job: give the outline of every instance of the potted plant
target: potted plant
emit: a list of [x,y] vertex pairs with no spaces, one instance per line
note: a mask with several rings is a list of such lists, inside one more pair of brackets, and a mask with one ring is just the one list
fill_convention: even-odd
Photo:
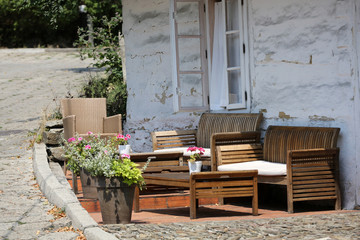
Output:
[[125,136],[121,134],[120,134],[116,136],[116,142],[117,142],[120,154],[125,154],[129,155],[131,150],[130,145],[129,146],[128,141],[131,137],[131,135],[127,134]]
[[68,159],[67,164],[68,167],[75,175],[80,176],[81,186],[82,184],[83,196],[84,198],[97,199],[96,178],[92,177],[88,171],[84,168],[82,166],[86,158],[91,159],[100,151],[101,146],[105,145],[104,140],[90,132],[88,132],[88,136],[85,138],[77,136],[70,138],[67,140],[63,140],[64,144],[63,144],[65,152],[64,156]]
[[65,148],[65,156],[69,159],[68,164],[70,169],[76,173],[80,173],[81,168],[88,173],[96,185],[97,192],[97,196],[99,200],[104,224],[127,223],[131,221],[132,206],[134,194],[134,190],[136,185],[141,188],[144,184],[144,180],[142,176],[142,171],[147,167],[147,163],[143,169],[139,169],[138,165],[130,160],[130,156],[126,154],[120,155],[118,146],[122,143],[124,143],[124,139],[119,135],[106,140],[94,135],[90,131],[87,139],[79,138],[74,138],[67,140]]
[[190,147],[186,150],[189,152],[191,152],[190,158],[188,160],[189,172],[190,174],[193,172],[201,172],[202,162],[200,159],[202,155],[203,155],[205,151],[203,148],[193,146],[195,147]]

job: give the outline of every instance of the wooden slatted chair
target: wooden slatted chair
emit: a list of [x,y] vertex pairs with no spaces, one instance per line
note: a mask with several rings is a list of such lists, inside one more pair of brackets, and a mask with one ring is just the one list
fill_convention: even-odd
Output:
[[336,147],[340,128],[306,127],[269,126],[266,132],[263,148],[260,144],[230,145],[217,147],[217,158],[213,162],[214,170],[225,171],[245,170],[254,169],[258,170],[258,182],[263,183],[285,185],[287,186],[287,191],[288,213],[294,212],[294,202],[317,200],[335,200],[335,210],[341,210],[341,200],[339,184],[339,148]]

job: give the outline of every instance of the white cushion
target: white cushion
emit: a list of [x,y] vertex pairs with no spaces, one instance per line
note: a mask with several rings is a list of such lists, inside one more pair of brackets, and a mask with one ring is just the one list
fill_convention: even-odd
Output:
[[[174,152],[179,151],[183,152],[184,156],[190,156],[191,154],[190,150],[189,152],[187,151],[188,147],[179,147],[177,148],[171,148],[155,150],[154,152]],[[206,157],[210,157],[210,148],[204,148],[205,151],[203,155],[201,156]]]
[[286,164],[269,162],[267,161],[260,160],[256,161],[252,161],[240,163],[228,164],[218,166],[218,171],[229,171],[248,170],[258,170],[258,175],[266,175],[271,176],[286,175]]

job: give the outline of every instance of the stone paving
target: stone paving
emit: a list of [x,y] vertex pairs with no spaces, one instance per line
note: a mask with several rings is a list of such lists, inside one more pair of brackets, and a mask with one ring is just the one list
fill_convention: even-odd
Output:
[[71,227],[71,220],[65,216],[60,218],[62,211],[58,209],[59,215],[52,214],[54,206],[44,197],[38,186],[34,177],[32,166],[32,151],[29,147],[30,140],[34,137],[29,133],[37,130],[44,112],[51,113],[57,107],[58,100],[69,93],[75,95],[78,85],[85,81],[86,67],[90,63],[86,61],[82,62],[74,51],[66,52],[50,52],[26,50],[10,50],[0,49],[0,56],[0,150],[0,239],[75,239],[80,235],[73,231],[68,231]]
[[[76,90],[81,82],[85,81],[86,67],[90,62],[81,62],[74,52],[50,52],[26,50],[22,51],[0,50],[0,105],[0,239],[59,239],[63,240],[80,238],[79,232],[71,231],[71,219],[65,216],[60,208],[57,214],[48,214],[54,211],[54,207],[43,195],[39,189],[33,174],[32,163],[32,151],[28,148],[29,142],[33,137],[27,134],[38,128],[44,109],[49,114],[57,105],[59,99],[68,94],[76,95]],[[344,239],[360,239],[360,211],[354,212],[292,217],[244,220],[178,223],[112,225],[102,226],[103,229],[119,239],[316,239],[321,240]]]
[[222,239],[226,240],[245,239],[310,239],[326,240],[345,239],[351,240],[356,239],[360,239],[360,212],[348,213],[318,215],[295,217],[289,217],[265,219],[247,220],[225,221],[220,222],[216,221],[209,222],[162,224],[151,224],[141,225],[137,224],[121,225],[109,225],[103,226],[103,229],[114,234],[120,239],[179,239],[183,240],[190,239]]

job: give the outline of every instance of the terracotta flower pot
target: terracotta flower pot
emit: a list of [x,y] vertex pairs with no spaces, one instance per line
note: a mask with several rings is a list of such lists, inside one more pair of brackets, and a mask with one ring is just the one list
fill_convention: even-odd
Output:
[[131,221],[133,202],[134,197],[135,185],[130,186],[125,183],[121,182],[121,178],[114,178],[98,177],[97,188],[97,192],[101,210],[103,220],[103,224],[117,224],[121,223],[123,224],[130,223]]

